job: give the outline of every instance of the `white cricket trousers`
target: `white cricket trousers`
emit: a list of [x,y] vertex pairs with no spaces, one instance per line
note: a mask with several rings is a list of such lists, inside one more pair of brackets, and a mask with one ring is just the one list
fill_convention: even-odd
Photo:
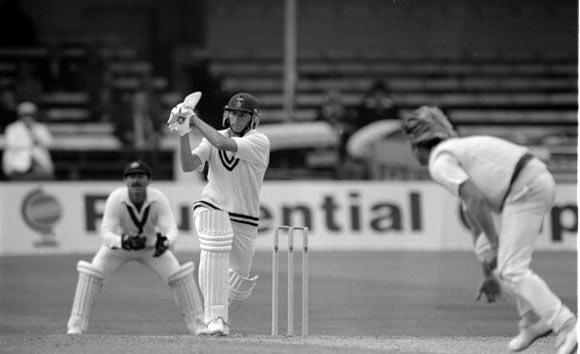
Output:
[[102,245],[92,261],[92,265],[107,275],[114,273],[122,266],[128,262],[135,261],[142,263],[153,270],[157,274],[167,283],[170,276],[180,268],[179,262],[173,253],[169,249],[159,257],[153,257],[154,252],[154,248],[146,248],[142,250],[135,251],[131,251],[120,249],[112,249],[106,246]]
[[234,236],[229,258],[229,267],[244,277],[248,277],[252,266],[252,262],[255,251],[255,240],[257,236],[257,228],[254,226],[244,224],[236,222],[231,223],[234,232]]
[[497,272],[504,286],[515,298],[520,317],[532,310],[546,321],[556,331],[571,314],[569,310],[538,275],[530,269],[530,265],[534,248],[540,233],[544,217],[550,210],[555,200],[555,182],[544,164],[536,159],[532,159],[523,169],[514,183],[505,203],[501,216],[501,224],[499,242]]

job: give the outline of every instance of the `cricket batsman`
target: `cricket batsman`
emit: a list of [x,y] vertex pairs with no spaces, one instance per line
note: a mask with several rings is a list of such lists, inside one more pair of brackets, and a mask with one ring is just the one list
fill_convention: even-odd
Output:
[[[179,135],[180,157],[183,172],[190,172],[203,169],[204,165],[208,165],[207,183],[202,192],[201,199],[193,204],[194,225],[200,242],[200,261],[198,274],[200,287],[204,298],[205,322],[211,335],[224,336],[229,335],[228,317],[229,307],[234,308],[251,295],[258,279],[258,275],[250,275],[260,214],[260,204],[259,195],[267,167],[269,163],[270,141],[265,135],[257,130],[259,122],[259,107],[257,99],[251,94],[242,92],[232,96],[224,108],[222,121],[224,129],[216,130],[201,119],[193,110],[202,93],[188,95],[184,102],[173,108],[168,123],[170,129]],[[192,150],[189,135],[192,129],[197,129],[203,138],[200,144]]]
[[[475,242],[475,251],[482,262],[486,277],[481,286],[480,292],[493,297],[498,295],[496,276],[503,290],[515,297],[518,312],[521,317],[519,324],[519,334],[509,342],[508,347],[511,351],[520,351],[525,349],[537,339],[553,331],[556,335],[555,345],[557,354],[569,354],[577,351],[577,318],[548,287],[544,280],[530,269],[533,250],[545,215],[552,207],[555,196],[555,183],[545,164],[533,156],[527,148],[512,143],[495,137],[487,136],[458,137],[446,116],[437,107],[423,106],[403,118],[403,128],[410,142],[414,154],[421,164],[427,166],[432,179],[460,199],[468,217],[471,229],[481,231]],[[495,214],[500,220],[497,229],[493,219]]]
[[194,276],[195,266],[190,262],[180,265],[172,250],[180,236],[167,198],[161,191],[150,186],[153,174],[150,168],[144,161],[135,161],[128,164],[124,170],[123,175],[126,186],[114,190],[107,199],[100,234],[103,243],[91,263],[79,260],[77,267],[79,275],[73,304],[68,324],[68,334],[82,334],[87,330],[92,309],[107,276],[115,272],[125,263],[133,261],[139,262],[150,268],[168,284],[185,318],[188,331],[195,335],[207,334],[207,329],[203,321],[203,312],[200,291]]

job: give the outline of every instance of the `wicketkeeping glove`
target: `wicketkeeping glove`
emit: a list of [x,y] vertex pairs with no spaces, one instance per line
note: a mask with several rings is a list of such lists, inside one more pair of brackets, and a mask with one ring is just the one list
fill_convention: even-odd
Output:
[[479,288],[479,292],[476,301],[479,301],[483,294],[486,296],[488,303],[492,303],[501,298],[501,287],[499,282],[495,276],[493,275],[484,278]]
[[138,235],[127,234],[123,234],[121,237],[121,244],[123,249],[126,250],[140,250],[145,248],[146,244],[146,238]]
[[180,103],[172,109],[170,116],[167,122],[168,127],[170,131],[177,132],[179,136],[183,136],[191,132],[190,122],[192,117],[195,115],[194,111],[188,108],[184,107],[184,103]]
[[155,249],[153,257],[158,257],[162,255],[169,247],[169,241],[167,237],[162,235],[161,233],[157,233],[157,239],[155,245]]

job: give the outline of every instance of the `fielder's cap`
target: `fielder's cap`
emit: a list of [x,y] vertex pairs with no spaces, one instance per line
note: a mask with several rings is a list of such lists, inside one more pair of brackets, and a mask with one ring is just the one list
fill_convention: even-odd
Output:
[[457,133],[443,112],[439,108],[432,106],[422,106],[409,114],[403,117],[403,128],[411,143],[414,144],[424,143],[436,139],[446,139],[457,136]]
[[241,92],[236,94],[231,97],[228,103],[225,107],[226,110],[239,110],[254,114],[253,113],[260,108],[259,107],[258,100],[252,95],[248,93]]
[[134,161],[129,163],[125,168],[123,173],[123,177],[126,177],[130,175],[137,174],[143,174],[147,175],[148,179],[152,177],[152,171],[150,167],[143,161],[137,160],[139,161]]
[[17,108],[17,114],[20,116],[25,116],[36,115],[38,111],[37,106],[37,105],[31,102],[26,101],[19,104]]

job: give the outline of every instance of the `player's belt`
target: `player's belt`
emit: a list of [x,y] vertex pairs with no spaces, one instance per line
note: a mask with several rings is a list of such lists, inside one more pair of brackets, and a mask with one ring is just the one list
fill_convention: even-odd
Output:
[[525,153],[518,161],[515,166],[508,188],[502,200],[501,207],[502,205],[502,211],[506,200],[508,196],[511,191],[513,185],[521,172],[528,163],[528,162],[534,158],[534,156],[530,153]]
[[[236,222],[253,226],[258,227],[259,225],[259,218],[253,216],[236,213],[228,212],[229,217],[231,222]],[[222,209],[206,201],[201,200],[197,201],[193,204],[193,210],[194,210],[200,207],[203,207],[222,211]]]

